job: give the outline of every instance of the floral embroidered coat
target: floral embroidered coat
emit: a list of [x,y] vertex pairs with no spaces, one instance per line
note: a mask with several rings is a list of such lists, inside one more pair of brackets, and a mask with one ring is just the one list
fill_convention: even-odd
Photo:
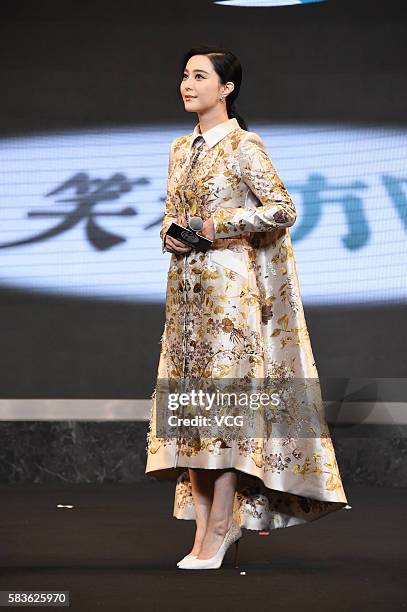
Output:
[[[266,151],[263,141],[257,133],[243,130],[234,117],[201,134],[198,123],[191,133],[179,137],[171,142],[165,212],[160,234],[164,244],[165,233],[173,220],[185,226],[189,216],[214,217],[215,238],[211,249],[204,253],[193,250],[186,255],[171,254],[168,274],[166,300],[166,320],[161,342],[158,379],[188,377],[211,379],[314,379],[318,377],[304,315],[289,228],[296,220],[295,206]],[[157,393],[153,392],[147,447],[146,472],[156,477],[176,480],[173,516],[182,519],[195,519],[195,512],[188,467],[215,469],[235,468],[239,474],[234,507],[235,518],[243,528],[258,530],[285,527],[312,521],[346,506],[347,502],[321,400],[306,407],[305,412],[317,414],[322,433],[310,437],[289,435],[279,438],[264,431],[261,436],[226,442],[221,439],[199,439],[193,443],[184,439],[157,435]],[[191,164],[196,138],[205,140],[197,164]],[[293,410],[294,426],[297,417]]]

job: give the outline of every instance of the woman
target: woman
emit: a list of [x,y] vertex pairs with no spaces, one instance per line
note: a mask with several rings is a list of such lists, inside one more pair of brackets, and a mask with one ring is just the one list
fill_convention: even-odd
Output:
[[[318,385],[309,395],[307,381],[317,381],[317,373],[304,316],[289,230],[296,220],[296,209],[273,165],[258,134],[250,131],[233,106],[241,85],[242,69],[234,54],[221,48],[206,46],[190,50],[184,57],[180,90],[187,112],[197,112],[198,122],[192,133],[177,137],[171,144],[164,220],[160,232],[164,249],[172,254],[168,273],[165,328],[161,341],[158,381],[175,379],[205,381],[302,381],[307,401],[289,403],[284,435],[272,434],[269,422],[263,419],[263,431],[249,431],[247,437],[221,435],[205,436],[198,426],[198,436],[164,436],[157,428],[163,408],[157,408],[157,386],[154,390],[148,437],[146,472],[162,478],[176,479],[174,517],[196,520],[195,540],[190,552],[177,564],[180,569],[209,569],[220,567],[227,547],[241,538],[242,529],[268,530],[310,522],[346,506],[347,502],[325,418]],[[190,216],[199,216],[204,222],[199,234],[213,241],[210,250],[200,252],[166,234],[172,221],[187,227]],[[298,434],[298,426],[305,424],[307,435]],[[319,430],[310,422],[315,416]],[[301,402],[302,415],[296,410]]]

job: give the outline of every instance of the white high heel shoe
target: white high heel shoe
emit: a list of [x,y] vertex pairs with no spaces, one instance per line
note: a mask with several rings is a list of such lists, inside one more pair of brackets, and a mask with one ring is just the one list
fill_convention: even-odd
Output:
[[177,561],[177,566],[180,567],[185,564],[190,563],[188,562],[197,558],[197,555],[193,555],[189,554],[185,556],[178,562]]
[[240,526],[233,520],[229,529],[225,535],[222,543],[216,554],[212,557],[208,559],[203,559],[195,558],[185,562],[182,566],[178,565],[179,569],[217,569],[221,567],[226,552],[231,545],[235,542],[235,557],[234,564],[237,568],[238,548],[238,544],[242,534]]

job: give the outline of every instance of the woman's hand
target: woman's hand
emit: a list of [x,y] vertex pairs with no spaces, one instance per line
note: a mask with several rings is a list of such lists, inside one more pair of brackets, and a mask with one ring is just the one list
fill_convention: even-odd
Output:
[[187,245],[176,239],[170,236],[166,235],[164,244],[166,248],[169,252],[181,255],[185,254],[191,251],[192,247]]
[[202,228],[197,234],[202,236],[210,240],[214,240],[214,236],[215,234],[213,218],[211,217],[205,221]]
[[[166,235],[164,243],[166,248],[169,252],[182,255],[187,253],[191,251],[192,247],[187,245],[176,239],[170,236]],[[214,225],[212,217],[211,217],[205,221],[201,230],[196,234],[211,240],[214,240]]]

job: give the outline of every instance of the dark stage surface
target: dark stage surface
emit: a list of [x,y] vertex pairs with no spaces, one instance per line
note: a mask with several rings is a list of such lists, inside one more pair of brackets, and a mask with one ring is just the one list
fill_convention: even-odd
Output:
[[[141,611],[166,610],[240,610],[244,607],[259,610],[393,611],[407,608],[406,579],[406,488],[377,488],[355,485],[345,487],[351,510],[343,510],[308,525],[279,529],[264,537],[244,529],[240,547],[240,569],[233,568],[233,549],[228,550],[222,569],[195,571],[178,570],[175,563],[188,551],[193,538],[194,521],[183,521],[172,518],[174,483],[128,485],[3,485],[0,489],[2,502],[0,512],[0,590],[69,590],[72,610]],[[58,509],[57,504],[73,504],[75,509]]]

